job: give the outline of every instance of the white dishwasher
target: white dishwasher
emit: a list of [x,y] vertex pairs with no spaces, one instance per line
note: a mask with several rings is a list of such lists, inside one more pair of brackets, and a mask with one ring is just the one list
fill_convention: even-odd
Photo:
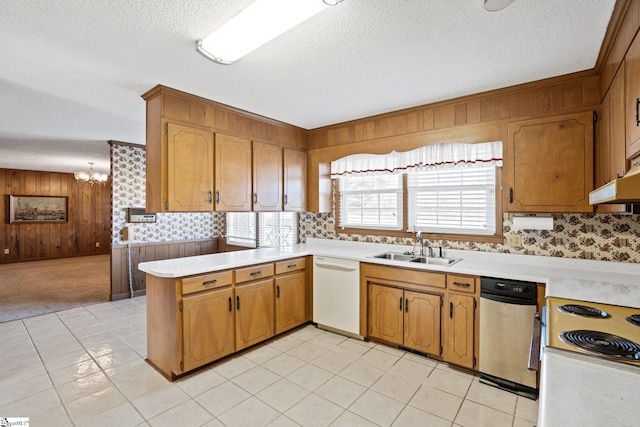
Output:
[[360,339],[364,338],[360,334],[360,285],[359,262],[337,258],[320,256],[314,256],[313,271],[313,321],[317,323],[318,327]]

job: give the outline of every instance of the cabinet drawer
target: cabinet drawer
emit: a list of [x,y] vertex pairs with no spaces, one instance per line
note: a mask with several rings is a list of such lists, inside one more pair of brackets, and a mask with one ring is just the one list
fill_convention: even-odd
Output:
[[274,263],[268,264],[263,264],[235,270],[235,283],[240,283],[254,280],[271,276],[274,274]]
[[295,259],[291,259],[275,263],[275,274],[277,275],[295,271],[304,270],[306,266],[306,258],[297,258]]
[[475,293],[476,289],[476,277],[472,276],[457,275],[451,274],[447,274],[447,289],[454,291],[471,293]]
[[224,271],[182,279],[181,278],[182,288],[182,294],[184,295],[192,293],[232,285],[232,271]]

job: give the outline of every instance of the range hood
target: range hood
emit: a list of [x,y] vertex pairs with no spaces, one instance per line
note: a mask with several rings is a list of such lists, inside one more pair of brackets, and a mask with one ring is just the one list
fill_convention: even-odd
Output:
[[614,180],[589,193],[589,202],[591,205],[598,204],[635,204],[640,203],[640,163],[636,163],[623,177]]

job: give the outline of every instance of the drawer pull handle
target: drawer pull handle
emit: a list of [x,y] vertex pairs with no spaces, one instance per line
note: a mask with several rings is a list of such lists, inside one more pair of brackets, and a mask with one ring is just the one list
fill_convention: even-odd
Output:
[[464,288],[468,288],[472,285],[470,283],[460,282],[454,281],[453,283],[455,286],[466,287]]
[[213,279],[213,280],[206,281],[202,283],[203,286],[207,286],[212,285],[217,283],[217,279]]
[[293,263],[295,264],[291,264],[287,265],[287,268],[296,268],[297,266],[297,264]]
[[254,276],[261,275],[262,273],[262,271],[260,270],[258,271],[252,272],[251,271],[250,276]]

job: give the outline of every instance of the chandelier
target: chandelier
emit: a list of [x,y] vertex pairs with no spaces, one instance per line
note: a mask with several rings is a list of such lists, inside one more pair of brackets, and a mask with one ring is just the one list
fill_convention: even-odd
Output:
[[88,162],[90,166],[89,172],[83,171],[74,172],[74,176],[76,180],[83,183],[87,183],[93,185],[94,183],[103,184],[107,181],[109,175],[96,172],[93,169],[94,162]]

